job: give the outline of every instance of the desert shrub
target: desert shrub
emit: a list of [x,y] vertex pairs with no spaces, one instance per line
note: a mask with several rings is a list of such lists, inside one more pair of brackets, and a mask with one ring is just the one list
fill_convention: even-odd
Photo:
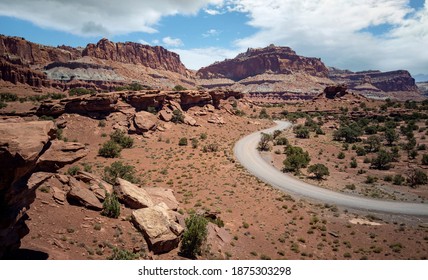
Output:
[[188,89],[181,85],[177,85],[175,86],[174,86],[172,90],[175,91],[183,91]]
[[183,138],[180,138],[178,145],[181,146],[187,146],[188,144],[188,139],[185,137],[181,137]]
[[276,139],[275,138],[274,145],[288,145],[289,143],[287,138],[285,137],[280,137]]
[[365,133],[368,135],[372,135],[377,134],[378,130],[378,127],[373,125],[372,126],[368,126],[364,128]]
[[424,154],[422,157],[422,162],[421,160],[422,165],[428,165],[428,154]]
[[117,178],[121,178],[128,181],[132,183],[138,183],[139,179],[135,176],[135,169],[133,166],[125,164],[121,161],[117,161],[112,163],[109,167],[105,167],[104,170],[103,179],[107,182],[111,184],[115,183]]
[[115,142],[111,140],[106,142],[105,142],[101,148],[99,149],[98,154],[103,157],[110,158],[116,158],[120,156],[120,153],[122,149],[120,145]]
[[192,148],[196,149],[198,146],[199,142],[197,138],[192,138],[191,140],[192,144]]
[[95,94],[95,91],[90,89],[82,88],[73,88],[69,90],[69,95],[72,96],[78,96],[90,94]]
[[184,116],[182,112],[180,110],[176,109],[173,111],[173,115],[171,121],[175,123],[184,123]]
[[18,100],[18,96],[16,94],[10,93],[0,93],[0,101],[7,102],[14,102]]
[[54,119],[54,117],[50,116],[43,115],[39,117],[39,120],[46,121],[53,121]]
[[110,136],[111,141],[115,142],[123,148],[131,148],[133,145],[133,139],[129,136],[125,135],[125,132],[124,132],[120,130],[115,130]]
[[417,150],[419,151],[423,151],[427,149],[426,146],[426,144],[420,144],[417,146]]
[[51,96],[49,97],[55,100],[57,100],[61,99],[66,98],[66,95],[65,94],[57,93],[50,93],[49,95]]
[[120,249],[116,247],[113,249],[112,255],[107,259],[110,260],[133,260],[138,258],[138,255],[128,251],[124,249]]
[[316,179],[320,180],[325,176],[326,176],[330,175],[328,167],[327,167],[323,164],[315,164],[308,167],[308,172],[314,174]]
[[362,135],[362,131],[358,124],[354,123],[352,123],[349,125],[342,126],[332,134],[335,141],[344,141],[348,143],[353,143],[358,141],[360,136]]
[[113,218],[118,218],[120,214],[120,204],[117,197],[114,193],[112,194],[108,194],[110,193],[106,192],[105,201],[104,199],[103,205],[103,209],[101,214],[108,217]]
[[310,138],[310,133],[308,129],[308,128],[301,126],[296,126],[293,130],[297,138],[306,139],[306,138]]
[[0,102],[0,109],[2,109],[8,106],[7,105],[5,102],[1,101]]
[[392,157],[391,153],[388,152],[384,150],[380,150],[377,154],[377,156],[371,160],[371,167],[375,169],[383,170],[387,170],[391,167],[390,163],[391,163],[393,158]]
[[320,128],[322,127],[317,127],[315,131],[316,134],[319,135],[325,135],[325,132]]
[[424,171],[420,169],[411,169],[407,174],[407,178],[406,180],[410,187],[415,188],[419,185],[427,184],[428,182],[428,177]]
[[219,148],[219,145],[216,143],[210,143],[212,144],[205,145],[202,150],[202,151],[206,153],[209,152],[217,152]]
[[283,162],[284,166],[283,171],[288,172],[292,172],[299,173],[301,168],[307,167],[310,161],[310,157],[308,153],[301,148],[299,147],[288,146],[285,150],[287,157]]
[[78,166],[70,166],[72,167],[68,168],[67,172],[68,174],[74,176],[75,174],[76,176],[79,171],[80,171],[80,167]]
[[259,114],[259,118],[262,119],[269,119],[270,117],[265,108],[262,108]]
[[405,179],[402,175],[398,174],[394,176],[392,182],[393,180],[393,184],[396,185],[402,185],[404,183]]
[[85,172],[92,172],[92,165],[87,163],[84,163],[82,164]]
[[207,227],[208,221],[204,217],[197,215],[192,215],[185,220],[186,228],[187,228],[183,234],[182,243],[181,242],[180,253],[184,256],[190,258],[196,258],[197,255],[201,254],[201,248],[203,243],[206,239],[207,235]]
[[371,175],[367,176],[365,183],[370,184],[372,184],[376,182],[377,180],[377,178],[373,176],[369,176]]
[[340,152],[337,157],[339,159],[344,159],[345,158],[345,154],[342,152]]
[[269,151],[271,148],[269,143],[273,140],[273,136],[271,134],[263,133],[262,132],[261,138],[258,144],[258,150],[261,151]]
[[357,156],[364,156],[366,155],[366,151],[363,147],[359,146],[356,148],[356,152]]
[[104,120],[100,120],[98,124],[98,127],[105,127],[106,125],[106,121]]
[[201,133],[200,136],[201,141],[202,140],[206,140],[207,138],[207,134],[205,133]]
[[394,128],[387,128],[385,131],[384,136],[385,134],[385,139],[390,146],[395,142],[397,141],[399,137]]
[[391,175],[385,175],[383,180],[386,182],[392,182],[393,180],[393,176]]
[[358,166],[358,164],[355,158],[353,158],[350,163],[350,167],[353,168],[357,168]]
[[280,136],[282,132],[279,130],[275,130],[273,133],[273,139],[275,139],[275,140]]
[[367,140],[363,142],[367,145],[365,147],[367,151],[368,152],[378,152],[381,146],[382,141],[381,141],[380,137],[379,137],[375,135],[370,135]]

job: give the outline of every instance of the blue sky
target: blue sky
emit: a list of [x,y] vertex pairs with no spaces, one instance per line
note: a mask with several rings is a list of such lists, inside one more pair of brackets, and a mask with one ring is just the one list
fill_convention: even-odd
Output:
[[424,0],[362,0],[358,1],[340,0],[184,0],[122,0],[118,6],[117,1],[77,0],[73,1],[57,0],[46,1],[40,0],[0,0],[0,34],[23,37],[33,42],[55,46],[64,44],[76,47],[96,42],[101,38],[106,37],[113,41],[131,41],[163,46],[180,54],[183,62],[189,69],[197,69],[215,61],[232,58],[249,47],[263,47],[272,43],[282,46],[290,46],[300,55],[320,57],[327,65],[356,71],[371,69],[387,70],[406,69],[415,75],[421,73],[428,74],[428,52],[424,50],[428,44],[428,8]]

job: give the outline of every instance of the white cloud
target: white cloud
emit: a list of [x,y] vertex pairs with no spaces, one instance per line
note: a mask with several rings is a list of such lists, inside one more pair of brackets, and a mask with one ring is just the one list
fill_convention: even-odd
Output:
[[180,14],[195,14],[202,8],[206,7],[211,4],[216,5],[222,4],[223,0],[159,0],[155,1],[149,0],[123,0],[119,1],[113,0],[76,0],[72,1],[64,0],[0,0],[0,15],[5,16],[10,16],[29,21],[41,27],[46,28],[69,32],[73,34],[88,36],[105,36],[123,34],[134,32],[142,32],[153,33],[157,31],[153,26],[164,16]]
[[221,11],[213,9],[209,9],[207,8],[203,10],[205,11],[204,12],[210,15],[217,15],[222,13]]
[[202,67],[207,66],[217,61],[222,61],[228,58],[235,57],[236,55],[245,50],[239,49],[234,50],[212,47],[206,48],[184,49],[172,49],[171,51],[178,53],[183,64],[189,69],[198,70]]
[[[428,6],[425,0],[425,6],[421,11],[416,12],[410,8],[408,0],[270,0],[263,1],[253,0],[230,0],[227,5],[229,10],[247,13],[249,17],[248,24],[260,30],[251,36],[239,39],[235,42],[238,47],[263,47],[271,43],[292,47],[297,53],[308,56],[321,57],[328,65],[355,70],[372,69],[388,70],[401,69],[407,69],[414,73],[428,73],[428,53],[425,49],[428,44]],[[360,30],[383,24],[391,25],[391,30],[380,37]]]
[[181,39],[177,38],[173,38],[168,36],[163,38],[162,41],[166,46],[174,47],[178,47],[183,45],[183,43]]
[[138,42],[145,45],[152,45],[150,43],[142,39],[141,38]]
[[206,38],[211,37],[215,37],[220,35],[221,31],[214,29],[210,29],[208,30],[202,34],[202,37]]

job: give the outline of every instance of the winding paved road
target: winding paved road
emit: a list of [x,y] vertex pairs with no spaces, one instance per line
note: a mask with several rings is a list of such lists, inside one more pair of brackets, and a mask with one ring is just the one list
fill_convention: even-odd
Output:
[[389,213],[411,215],[428,216],[428,204],[399,202],[377,200],[356,196],[336,192],[309,184],[298,180],[293,177],[278,170],[262,159],[262,158],[257,150],[257,146],[261,136],[261,132],[270,133],[276,130],[282,130],[291,127],[291,123],[283,121],[276,121],[277,126],[251,134],[243,138],[236,143],[234,149],[234,154],[242,165],[251,173],[265,182],[275,187],[288,193],[299,195],[326,203],[333,204],[350,208]]

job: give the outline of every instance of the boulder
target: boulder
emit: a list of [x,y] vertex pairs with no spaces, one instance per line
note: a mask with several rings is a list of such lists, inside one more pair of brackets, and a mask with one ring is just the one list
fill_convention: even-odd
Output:
[[74,178],[70,178],[70,184],[71,190],[68,192],[67,197],[68,198],[70,202],[75,202],[89,209],[98,210],[102,210],[103,208],[102,204],[100,202],[97,198],[95,194]]
[[155,206],[149,194],[143,189],[125,180],[118,178],[114,187],[114,191],[121,202],[126,206],[130,208],[135,209],[150,207]]
[[177,210],[179,205],[179,204],[176,198],[172,189],[156,187],[145,187],[144,189],[148,194],[151,198],[154,204],[158,204],[162,202],[166,204],[169,209],[173,210]]
[[185,113],[184,114],[184,123],[191,126],[197,126],[197,122],[194,118],[189,115]]
[[173,115],[172,111],[167,109],[164,109],[159,112],[159,118],[164,121],[168,122],[172,120]]
[[156,130],[156,116],[150,113],[145,111],[141,111],[141,112],[136,113],[133,118],[133,124],[135,128],[135,132],[139,134],[141,134],[145,132],[152,131]]
[[225,124],[225,121],[224,121],[223,117],[220,116],[216,114],[214,114],[208,121],[209,123],[218,124]]
[[51,187],[52,192],[52,196],[55,202],[61,205],[64,205],[66,198],[66,193],[58,188],[56,187]]
[[180,239],[180,237],[172,231],[171,226],[171,221],[169,217],[158,207],[151,207],[133,211],[132,216],[132,220],[137,229],[142,232],[151,251],[156,254],[166,253],[178,247]]
[[111,194],[113,193],[113,186],[103,180],[97,175],[87,172],[83,171],[79,171],[75,177],[74,175],[75,178],[88,184],[91,184],[91,190],[93,189],[94,190],[99,188],[106,191]]

